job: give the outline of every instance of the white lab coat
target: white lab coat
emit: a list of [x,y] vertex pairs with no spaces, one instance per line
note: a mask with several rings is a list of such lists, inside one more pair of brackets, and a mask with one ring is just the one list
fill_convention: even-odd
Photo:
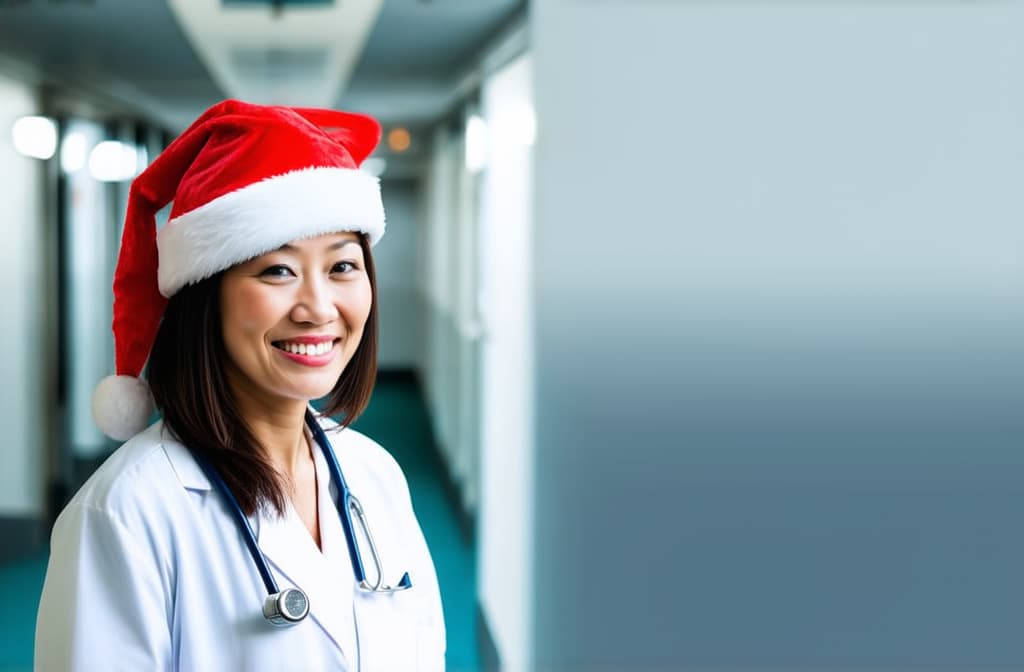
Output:
[[[324,423],[351,492],[361,501],[384,567],[384,580],[393,586],[408,570],[414,587],[396,594],[367,594],[356,588],[344,534],[331,494],[336,492],[321,451],[315,449],[322,554],[293,509],[283,521],[268,514],[249,518],[280,589],[296,585],[308,594],[311,614],[296,626],[273,627],[264,620],[261,609],[266,590],[227,505],[189,453],[157,423],[125,444],[101,466],[61,513],[52,533],[50,559],[38,614],[35,653],[36,670],[176,670],[225,672],[239,670],[440,670],[444,669],[445,630],[436,575],[425,541],[413,511],[404,475],[392,457],[373,441],[351,429],[340,430],[326,419]],[[368,548],[361,546],[368,579],[376,576]]]

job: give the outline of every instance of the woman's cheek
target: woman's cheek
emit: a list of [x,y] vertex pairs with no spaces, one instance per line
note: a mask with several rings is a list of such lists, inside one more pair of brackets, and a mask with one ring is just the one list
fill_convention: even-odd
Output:
[[367,281],[361,285],[358,295],[353,303],[358,307],[356,310],[360,324],[364,323],[368,318],[372,303],[372,290],[367,279]]
[[240,332],[246,335],[262,334],[278,322],[274,314],[284,309],[277,305],[281,302],[268,293],[264,288],[257,287],[250,289],[244,289],[237,293],[234,320]]

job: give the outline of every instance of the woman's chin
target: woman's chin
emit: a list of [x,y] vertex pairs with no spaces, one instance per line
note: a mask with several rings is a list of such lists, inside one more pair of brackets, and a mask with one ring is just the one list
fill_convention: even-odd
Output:
[[296,397],[308,403],[314,401],[327,397],[333,391],[333,386],[324,387],[313,389],[307,389],[296,395]]
[[292,400],[305,403],[311,402],[328,396],[334,388],[335,381],[328,381],[321,383],[315,383],[312,381],[305,381],[301,384],[283,385],[276,388],[276,396],[284,400]]

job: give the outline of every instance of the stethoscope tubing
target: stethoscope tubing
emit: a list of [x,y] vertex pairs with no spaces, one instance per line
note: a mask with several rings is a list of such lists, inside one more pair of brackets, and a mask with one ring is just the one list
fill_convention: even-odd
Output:
[[242,536],[255,563],[260,574],[268,594],[275,594],[279,592],[279,587],[270,570],[264,555],[258,545],[255,533],[247,517],[241,509],[236,499],[224,480],[208,461],[200,456],[194,454],[195,459],[211,482],[220,493],[228,504],[237,525],[241,527],[244,532]]
[[[315,440],[321,448],[327,462],[332,479],[338,484],[339,496],[335,502],[345,534],[348,549],[357,585],[363,590],[371,592],[395,592],[411,588],[412,584],[408,572],[404,573],[397,585],[393,587],[384,584],[383,567],[361,503],[351,492],[344,478],[335,454],[325,433],[311,412],[307,408],[306,421]],[[366,578],[365,568],[357,546],[355,528],[352,516],[354,510],[359,518],[360,524],[369,546],[377,574],[376,583],[370,584]]]
[[[355,499],[348,487],[341,470],[335,454],[325,432],[307,408],[306,417],[306,422],[311,431],[314,439],[320,447],[325,457],[332,480],[337,483],[339,494],[335,501],[340,520],[344,528],[346,542],[357,584],[363,585],[366,580],[365,570],[356,543],[355,530],[351,516],[352,503]],[[356,505],[361,511],[361,505],[355,500]]]
[[[383,585],[383,569],[360,502],[350,491],[330,442],[311,411],[307,409],[305,419],[307,426],[326,459],[329,471],[338,488],[338,497],[334,499],[345,536],[347,546],[357,585],[364,591],[385,593],[405,590],[413,586],[407,571],[395,587]],[[308,612],[308,599],[301,590],[291,589],[281,592],[272,574],[265,556],[259,547],[254,530],[230,489],[221,476],[205,458],[193,453],[194,457],[215,488],[223,497],[241,532],[252,559],[256,565],[268,595],[263,612],[270,622],[276,625],[288,625],[302,620]],[[366,579],[365,569],[358,548],[352,514],[353,509],[357,514],[368,542],[378,575],[376,583],[371,585]],[[296,597],[301,596],[300,604],[304,605],[291,616],[283,604],[289,602],[286,593],[297,593]]]

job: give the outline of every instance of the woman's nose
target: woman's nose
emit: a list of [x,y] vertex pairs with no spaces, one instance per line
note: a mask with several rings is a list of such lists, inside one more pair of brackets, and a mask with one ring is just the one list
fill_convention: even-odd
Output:
[[292,319],[297,322],[319,324],[324,324],[336,319],[338,312],[334,301],[334,297],[327,282],[321,278],[302,279],[296,298],[296,303],[292,311]]

